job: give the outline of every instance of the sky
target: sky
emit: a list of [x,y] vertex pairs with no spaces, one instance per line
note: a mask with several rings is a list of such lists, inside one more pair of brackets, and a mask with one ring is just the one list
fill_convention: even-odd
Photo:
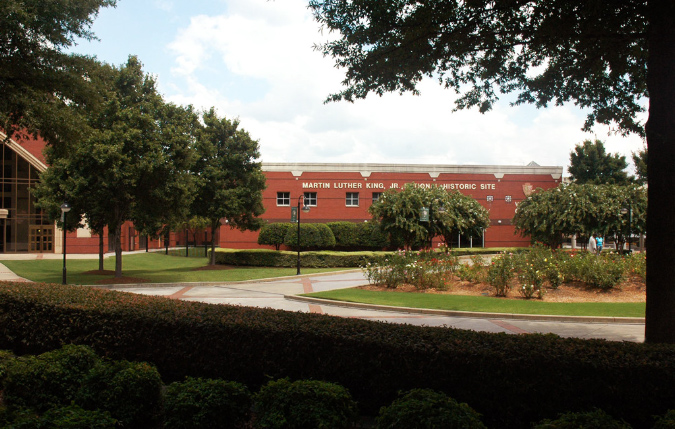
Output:
[[203,110],[215,107],[220,117],[240,120],[240,126],[259,142],[262,162],[302,162],[484,165],[526,165],[533,161],[540,165],[567,167],[574,146],[588,139],[604,141],[607,152],[624,155],[630,164],[631,153],[643,148],[643,140],[637,136],[609,135],[609,126],[596,126],[592,133],[581,132],[586,113],[572,104],[540,109],[530,105],[511,107],[508,102],[513,96],[505,96],[485,115],[475,109],[453,112],[455,93],[440,86],[435,79],[424,80],[418,87],[422,95],[403,94],[369,95],[364,101],[323,103],[328,96],[341,90],[345,71],[336,68],[332,59],[315,50],[314,46],[336,36],[320,28],[307,7],[306,0],[118,0],[117,8],[102,8],[91,29],[99,40],[79,40],[71,51],[95,56],[102,61],[117,65],[125,63],[129,55],[139,56],[145,72],[154,75],[159,90],[167,101]]

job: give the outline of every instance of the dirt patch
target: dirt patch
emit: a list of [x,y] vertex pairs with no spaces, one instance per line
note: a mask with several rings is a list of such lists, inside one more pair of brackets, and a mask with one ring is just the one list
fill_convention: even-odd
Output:
[[93,270],[85,272],[82,274],[91,275],[114,275],[115,273],[115,271],[111,270]]
[[127,284],[146,283],[151,280],[141,278],[129,277],[121,277],[117,278],[113,277],[111,278],[103,279],[95,281],[98,284]]
[[[546,293],[542,301],[553,302],[645,302],[645,282],[638,278],[633,278],[612,289],[605,291],[588,287],[584,284],[576,283],[563,284],[557,288],[546,287]],[[420,293],[455,295],[494,296],[494,288],[486,283],[473,283],[456,280],[448,285],[448,290],[442,291],[434,289],[418,290],[412,285],[403,285],[394,289],[372,285],[359,287],[362,289],[369,290],[395,292]],[[505,299],[524,299],[513,286]]]
[[229,270],[234,268],[234,267],[227,265],[223,265],[217,264],[215,265],[207,265],[202,267],[198,267],[191,270],[193,271],[197,271],[214,270]]

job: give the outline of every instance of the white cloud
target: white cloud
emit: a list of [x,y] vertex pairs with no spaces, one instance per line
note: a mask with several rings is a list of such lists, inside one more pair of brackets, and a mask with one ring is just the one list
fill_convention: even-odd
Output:
[[[510,107],[505,103],[497,103],[493,110],[482,116],[476,110],[452,112],[455,95],[431,80],[420,83],[421,96],[387,94],[383,97],[373,96],[354,102],[322,103],[328,95],[341,89],[342,71],[335,69],[331,60],[314,51],[311,46],[329,37],[319,33],[319,25],[313,20],[304,0],[229,0],[225,14],[209,16],[203,14],[192,16],[188,26],[179,30],[169,48],[175,64],[168,79],[169,97],[172,101],[204,108],[216,105],[221,115],[240,118],[242,126],[260,141],[263,162],[369,162],[525,165],[531,161],[544,165],[567,165],[574,145],[594,136],[580,131],[585,115],[573,106],[553,107],[539,111],[530,106]],[[640,138],[607,137],[601,132],[597,137],[607,141],[607,150],[628,155],[641,147]]]

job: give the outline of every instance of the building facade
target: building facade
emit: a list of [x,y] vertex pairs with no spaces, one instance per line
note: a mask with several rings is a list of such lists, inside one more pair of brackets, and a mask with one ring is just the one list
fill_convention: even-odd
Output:
[[[451,191],[458,191],[474,198],[490,212],[490,227],[479,237],[459,237],[449,245],[456,247],[504,247],[529,245],[529,239],[516,234],[511,222],[518,204],[537,188],[547,189],[558,186],[562,179],[562,167],[545,167],[532,164],[525,166],[469,166],[404,164],[272,163],[262,163],[268,187],[263,193],[265,212],[262,218],[271,223],[291,221],[291,211],[301,196],[310,208],[309,213],[302,213],[301,222],[322,223],[338,221],[364,222],[371,219],[367,209],[388,189],[401,189],[410,182],[420,186],[439,186]],[[53,222],[49,222],[36,205],[30,190],[39,181],[39,174],[47,168],[42,152],[46,143],[39,139],[8,139],[0,132],[2,168],[2,193],[0,213],[0,252],[62,253],[63,233]],[[122,246],[125,251],[151,249],[188,244],[201,245],[211,240],[211,231],[179,231],[171,234],[168,238],[154,239],[138,235],[130,222],[122,228]],[[257,243],[258,232],[232,230],[224,221],[220,231],[216,231],[216,242],[219,247],[240,248],[261,248]],[[100,239],[85,227],[67,235],[68,253],[98,253]],[[112,239],[104,232],[104,250],[112,251]]]

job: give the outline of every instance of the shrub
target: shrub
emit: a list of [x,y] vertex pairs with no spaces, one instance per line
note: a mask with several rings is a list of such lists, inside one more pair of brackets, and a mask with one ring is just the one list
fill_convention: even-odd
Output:
[[215,379],[208,379],[187,377],[184,382],[174,382],[167,387],[165,395],[165,416],[164,427],[170,429],[193,429],[243,428],[247,426],[250,419],[250,411],[252,403],[252,397],[247,387],[239,383]]
[[[335,239],[330,230],[325,224],[318,224],[300,223],[300,245],[301,249],[316,249],[333,247],[335,243]],[[284,244],[289,247],[297,250],[298,244],[297,228],[289,228],[284,238]]]
[[17,415],[11,422],[2,427],[6,429],[47,429],[54,428],[77,429],[115,429],[117,421],[111,417],[107,411],[93,410],[86,410],[76,405],[72,404],[65,407],[52,408],[48,410],[41,416],[29,412]]
[[107,409],[115,419],[119,420],[120,425],[129,428],[144,428],[151,427],[158,422],[162,412],[162,398],[161,394],[162,384],[160,376],[155,367],[145,362],[131,362],[123,360],[119,361],[101,362],[90,371],[77,395],[76,402],[88,409]]
[[293,382],[286,378],[268,382],[254,397],[256,418],[256,426],[260,428],[283,428],[294,429],[315,428],[332,429],[349,428],[358,415],[356,404],[352,399],[348,390],[339,385],[322,381],[308,380],[301,380]]
[[265,245],[273,245],[277,251],[279,250],[281,245],[284,244],[284,240],[288,230],[294,226],[294,223],[271,223],[262,227],[258,237],[258,244]]
[[581,258],[581,280],[592,287],[596,287],[604,290],[608,290],[617,285],[623,280],[625,273],[625,266],[622,258],[618,255],[609,255],[594,257],[590,255],[586,255]]
[[331,230],[334,236],[336,242],[335,247],[338,249],[354,249],[359,247],[359,236],[357,230],[357,223],[344,221],[332,222],[326,224]]
[[675,410],[668,410],[665,415],[659,416],[656,418],[656,422],[652,429],[675,429]]
[[495,288],[495,296],[506,296],[510,288],[510,283],[514,275],[514,257],[510,254],[504,254],[493,258],[487,269],[486,280],[489,284]]
[[67,345],[59,349],[44,353],[38,356],[25,356],[7,362],[7,375],[5,383],[4,399],[10,409],[25,408],[30,408],[40,413],[52,407],[63,406],[71,403],[87,374],[100,360],[91,348],[86,346]]
[[412,429],[421,428],[468,429],[487,429],[480,419],[480,415],[465,403],[459,403],[445,394],[428,389],[414,389],[402,395],[387,407],[382,407],[376,421],[376,429]]
[[316,227],[321,238],[321,242],[320,247],[323,248],[332,248],[336,245],[336,240],[331,229],[327,225],[322,223],[323,224],[317,224]]
[[487,265],[485,257],[479,254],[471,255],[471,263],[460,266],[456,273],[460,279],[464,281],[468,281],[474,283],[478,283],[484,280],[486,274],[485,269]]
[[629,429],[632,427],[624,421],[615,419],[600,409],[587,412],[570,412],[560,415],[556,420],[544,420],[533,426],[533,429]]

